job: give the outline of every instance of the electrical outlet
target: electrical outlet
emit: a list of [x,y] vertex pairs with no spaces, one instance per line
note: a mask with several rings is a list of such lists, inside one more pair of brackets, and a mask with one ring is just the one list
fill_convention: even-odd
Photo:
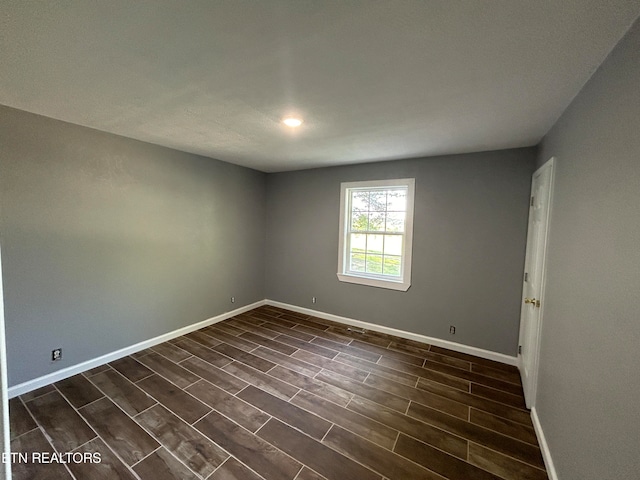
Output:
[[56,361],[61,360],[62,354],[62,350],[61,348],[57,348],[57,349],[52,350],[51,356],[51,360],[54,361]]
[[235,303],[235,298],[233,295],[231,298],[231,303]]
[[454,335],[456,331],[456,327],[454,326],[450,326],[450,334]]
[[315,304],[316,302],[316,297],[312,297],[312,303]]

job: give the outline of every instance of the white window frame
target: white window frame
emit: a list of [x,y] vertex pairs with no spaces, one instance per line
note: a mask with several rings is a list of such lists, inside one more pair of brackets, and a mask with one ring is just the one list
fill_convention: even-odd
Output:
[[[411,266],[415,187],[415,178],[406,178],[398,179],[341,183],[339,243],[338,269],[337,276],[341,282],[345,282],[401,291],[407,291],[411,285]],[[350,189],[365,189],[378,187],[407,187],[407,200],[404,239],[403,243],[401,277],[397,279],[366,273],[348,271],[348,253],[347,249],[348,243],[346,236],[349,232],[348,223],[351,217],[349,197]]]

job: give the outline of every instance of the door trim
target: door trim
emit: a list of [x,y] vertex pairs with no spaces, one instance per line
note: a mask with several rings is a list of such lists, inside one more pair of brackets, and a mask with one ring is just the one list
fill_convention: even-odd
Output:
[[[555,173],[556,157],[552,157],[533,173],[532,178],[544,169],[550,168],[549,192],[548,203],[548,210],[546,230],[543,245],[544,254],[542,260],[540,291],[541,304],[536,334],[537,340],[537,350],[534,354],[533,364],[531,368],[530,376],[531,380],[528,387],[523,383],[526,406],[531,409],[535,406],[540,358],[542,325],[544,317],[546,301],[546,289],[548,250],[550,227],[552,216],[555,185]],[[519,333],[519,345],[523,345],[524,332],[521,313],[521,319]],[[523,372],[523,358],[518,349],[518,368]],[[521,293],[521,301],[524,294]]]
[[[8,385],[6,359],[6,343],[5,330],[4,307],[4,299],[2,273],[1,246],[0,248],[0,404],[0,424],[2,439],[2,453],[6,454],[6,458],[10,458],[10,425],[8,403]],[[4,462],[0,474],[0,478],[11,480],[11,462]]]

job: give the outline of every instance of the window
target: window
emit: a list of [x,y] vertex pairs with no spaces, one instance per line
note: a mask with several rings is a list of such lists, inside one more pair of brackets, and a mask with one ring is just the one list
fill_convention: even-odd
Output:
[[389,180],[345,183],[341,183],[341,202],[338,275],[340,281],[405,291],[411,286],[411,262],[414,196],[415,179]]

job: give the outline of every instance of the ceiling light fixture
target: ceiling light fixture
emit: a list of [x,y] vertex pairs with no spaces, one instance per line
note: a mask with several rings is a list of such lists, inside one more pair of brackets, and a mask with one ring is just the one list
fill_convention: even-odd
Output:
[[282,124],[283,123],[287,126],[293,128],[299,127],[303,122],[301,119],[292,117],[287,117],[282,120]]

